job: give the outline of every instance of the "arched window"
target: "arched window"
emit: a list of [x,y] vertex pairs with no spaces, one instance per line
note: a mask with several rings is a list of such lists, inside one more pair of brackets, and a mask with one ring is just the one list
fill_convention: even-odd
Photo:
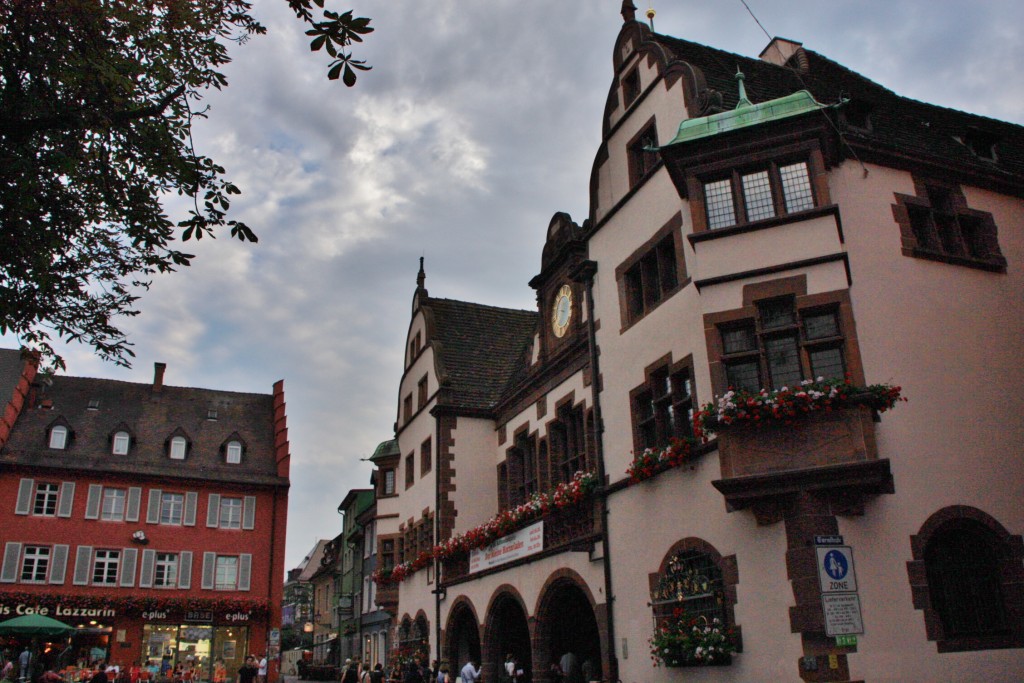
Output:
[[128,432],[122,430],[117,432],[113,435],[112,444],[112,453],[115,455],[125,455],[128,453],[130,444],[130,436]]
[[910,538],[915,561],[907,562],[914,606],[924,611],[928,640],[937,641],[939,652],[989,649],[1024,646],[1024,616],[1020,607],[1024,602],[1024,564],[1024,544],[1019,536],[1010,535],[996,520],[980,510],[965,506],[953,506],[935,512],[923,526],[919,534]]
[[67,447],[68,428],[63,425],[56,425],[51,428],[49,436],[49,448],[57,450],[63,450]]
[[188,443],[187,439],[181,435],[172,437],[169,443],[169,456],[171,459],[184,460],[186,456]]
[[241,461],[243,448],[241,443],[237,440],[233,440],[228,442],[225,449],[226,457],[226,462],[229,464],[239,464]]

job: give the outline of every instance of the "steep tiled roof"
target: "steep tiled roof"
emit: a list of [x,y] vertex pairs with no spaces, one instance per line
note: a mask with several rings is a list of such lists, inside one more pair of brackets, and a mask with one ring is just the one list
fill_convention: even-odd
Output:
[[[669,36],[651,36],[676,58],[700,69],[706,80],[707,87],[722,93],[724,110],[735,108],[738,99],[735,75],[738,68],[744,72],[748,96],[755,104],[788,95],[800,89],[808,89],[820,103],[835,103],[844,97],[871,105],[871,131],[848,130],[847,136],[906,154],[933,157],[996,174],[1024,176],[1024,127],[960,111],[928,104],[900,96],[880,85],[815,52],[804,49],[807,59],[807,70],[803,72]],[[979,158],[966,146],[954,138],[963,136],[972,127],[998,137],[996,162]]]
[[[164,386],[155,392],[152,385],[91,378],[55,376],[50,386],[40,387],[35,405],[25,407],[0,458],[0,463],[60,468],[81,468],[102,472],[194,478],[251,484],[280,484],[288,482],[277,475],[273,438],[273,396],[203,389]],[[48,426],[59,418],[65,420],[73,436],[66,451],[48,449],[46,435]],[[186,461],[169,460],[165,442],[180,428],[192,443]],[[235,432],[245,446],[242,462],[233,466],[226,463],[221,448]],[[133,436],[128,455],[113,455],[111,445],[112,434],[123,427]],[[210,409],[216,410],[216,420],[207,418]],[[98,402],[97,408],[90,408],[90,401]]]
[[21,377],[24,364],[20,350],[0,349],[0,411],[11,398],[15,387],[18,383]]
[[433,336],[431,340],[438,356],[438,366],[444,388],[448,390],[443,398],[444,404],[462,408],[490,410],[495,406],[536,330],[538,314],[532,311],[509,309],[451,300],[430,298],[423,304],[433,317]]

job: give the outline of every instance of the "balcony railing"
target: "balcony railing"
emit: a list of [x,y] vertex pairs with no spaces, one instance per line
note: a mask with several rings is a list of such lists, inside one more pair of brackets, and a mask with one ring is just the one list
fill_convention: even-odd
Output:
[[[544,536],[543,553],[548,554],[555,552],[571,550],[589,550],[600,530],[596,523],[596,502],[591,500],[576,506],[552,511],[541,519],[544,524],[543,532]],[[457,555],[442,561],[442,582],[446,584],[466,578],[469,574],[469,553]]]

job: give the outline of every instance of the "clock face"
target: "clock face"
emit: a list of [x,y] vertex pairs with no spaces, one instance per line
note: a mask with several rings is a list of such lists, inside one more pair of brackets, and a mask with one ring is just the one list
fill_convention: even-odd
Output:
[[571,319],[572,313],[572,291],[570,286],[566,284],[561,287],[555,297],[552,309],[552,329],[556,337],[560,338],[565,335]]

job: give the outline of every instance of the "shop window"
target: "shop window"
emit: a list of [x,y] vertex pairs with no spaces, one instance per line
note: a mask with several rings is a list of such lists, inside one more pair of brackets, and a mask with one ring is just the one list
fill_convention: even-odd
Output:
[[718,229],[748,224],[778,216],[792,214],[814,208],[815,200],[811,183],[808,163],[802,160],[790,163],[771,163],[766,167],[750,169],[732,169],[727,176],[702,181],[707,224],[708,229]]
[[673,365],[669,356],[645,370],[646,381],[631,392],[632,416],[635,452],[640,453],[649,448],[662,448],[668,445],[671,439],[692,436],[692,421],[696,400],[694,395],[692,357],[688,357]]
[[652,118],[648,123],[627,145],[627,151],[630,187],[635,187],[648,177],[661,162],[657,150],[658,143],[655,122]]
[[116,585],[121,557],[121,552],[118,550],[110,550],[98,549],[94,551],[92,574],[92,584],[109,586]]
[[721,348],[727,386],[732,389],[756,392],[763,388],[793,387],[804,379],[841,378],[846,375],[845,341],[837,308],[833,307],[797,310],[794,297],[782,297],[756,302],[756,313],[752,318],[736,321],[720,326]]
[[923,610],[929,640],[937,641],[939,652],[992,649],[1024,646],[1023,614],[1024,548],[1020,536],[1012,536],[995,520],[980,510],[963,506],[942,509],[930,517],[918,535],[910,538],[915,561],[907,562],[915,608]]
[[20,579],[21,583],[44,583],[47,581],[51,550],[50,546],[43,546],[27,545],[24,549],[21,566]]
[[687,538],[675,544],[663,559],[659,571],[648,575],[653,616],[658,626],[681,611],[687,618],[710,622],[717,618],[725,627],[731,627],[737,634],[737,646],[739,646],[734,607],[736,602],[738,575],[735,556],[722,557],[714,547],[699,538]]
[[573,407],[570,403],[558,407],[556,413],[557,420],[548,425],[551,461],[554,467],[555,484],[570,482],[577,471],[585,471],[588,465],[587,446],[583,405]]
[[429,438],[422,443],[420,448],[421,464],[420,468],[422,476],[430,472],[432,468],[432,442]]

